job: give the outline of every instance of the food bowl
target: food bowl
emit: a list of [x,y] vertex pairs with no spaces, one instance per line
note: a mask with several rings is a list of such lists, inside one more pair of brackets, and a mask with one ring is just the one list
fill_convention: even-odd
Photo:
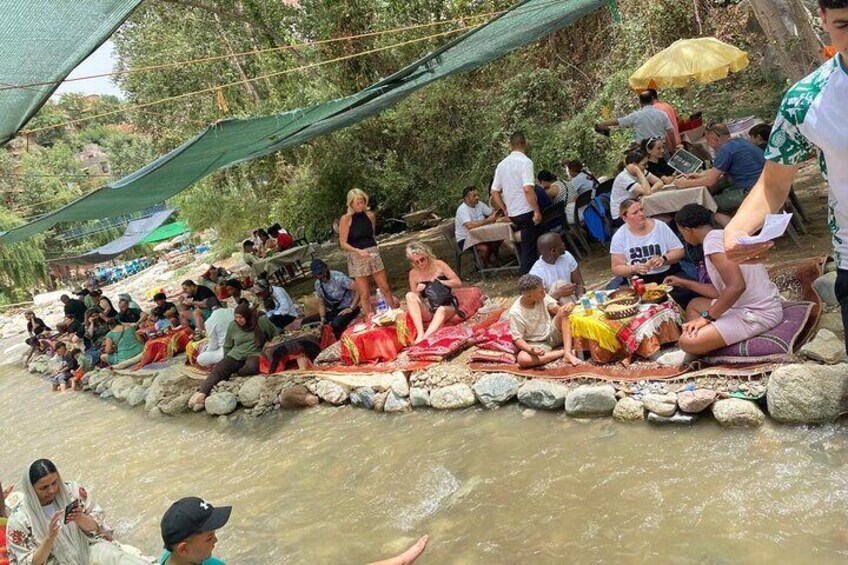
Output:
[[625,297],[611,300],[598,306],[608,319],[618,320],[635,316],[639,313],[638,305],[639,301],[638,295],[631,297]]
[[630,305],[635,305],[639,303],[640,299],[635,290],[628,288],[623,288],[610,293],[608,302],[624,303]]
[[643,303],[655,304],[659,304],[667,301],[669,297],[668,292],[659,288],[654,289],[646,290],[641,299]]

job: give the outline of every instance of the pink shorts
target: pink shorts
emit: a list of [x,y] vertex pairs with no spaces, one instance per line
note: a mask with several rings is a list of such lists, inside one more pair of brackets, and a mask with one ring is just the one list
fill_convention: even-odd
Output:
[[713,325],[721,336],[727,345],[732,345],[759,335],[779,325],[783,319],[783,312],[782,307],[765,310],[754,310],[747,308],[738,308],[734,307],[724,313]]

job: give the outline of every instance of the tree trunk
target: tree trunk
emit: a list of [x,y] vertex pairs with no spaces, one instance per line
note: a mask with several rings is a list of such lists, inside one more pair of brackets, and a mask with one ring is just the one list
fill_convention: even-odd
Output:
[[771,46],[779,68],[784,75],[795,83],[816,68],[822,61],[819,39],[811,24],[808,13],[798,0],[750,0],[751,7],[760,26],[763,30]]

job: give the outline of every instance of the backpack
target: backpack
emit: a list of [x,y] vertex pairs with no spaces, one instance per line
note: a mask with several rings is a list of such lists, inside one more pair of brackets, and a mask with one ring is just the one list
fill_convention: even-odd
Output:
[[587,230],[592,237],[603,244],[611,239],[608,204],[608,199],[603,196],[594,196],[584,211],[583,216],[583,221]]
[[435,311],[439,306],[452,306],[461,318],[467,317],[458,307],[458,301],[451,289],[447,287],[438,279],[433,280],[425,283],[425,287],[422,293],[424,299],[431,311]]

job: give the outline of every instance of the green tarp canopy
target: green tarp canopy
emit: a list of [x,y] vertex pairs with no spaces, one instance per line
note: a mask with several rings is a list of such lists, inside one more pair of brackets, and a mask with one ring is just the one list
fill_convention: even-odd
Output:
[[189,225],[182,221],[178,221],[173,223],[161,226],[140,241],[141,244],[148,244],[166,240],[190,231]]
[[[0,93],[0,146],[5,145],[29,120],[48,99],[63,79],[109,37],[142,0],[1,0],[0,5]],[[3,87],[51,81],[52,84],[11,89]]]
[[137,171],[29,223],[0,234],[0,243],[12,244],[44,231],[60,222],[85,221],[141,209],[165,201],[216,170],[298,145],[361,121],[399,102],[411,94],[435,81],[476,69],[510,52],[534,42],[576,21],[585,15],[608,4],[608,0],[525,0],[504,14],[462,35],[438,50],[383,80],[353,95],[313,106],[264,117],[225,120],[212,125],[197,136]]

